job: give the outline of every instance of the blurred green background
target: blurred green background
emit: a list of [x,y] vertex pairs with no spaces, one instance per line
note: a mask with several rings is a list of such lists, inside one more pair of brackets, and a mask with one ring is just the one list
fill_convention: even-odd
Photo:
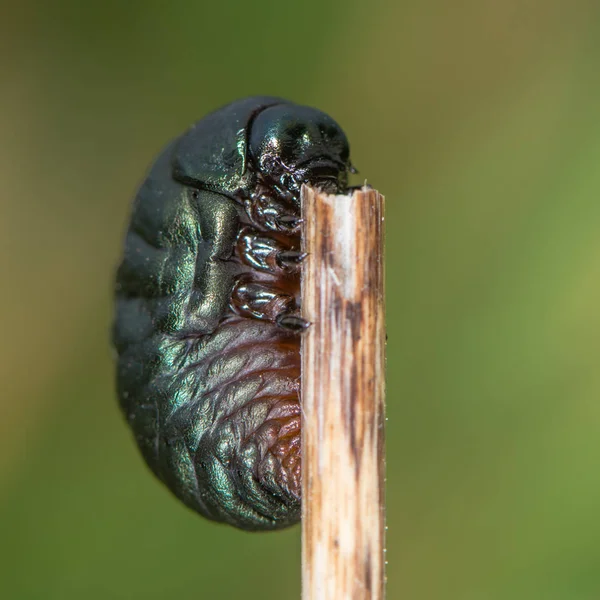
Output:
[[0,372],[0,598],[8,600],[262,598],[299,598],[300,530],[251,535],[205,521],[178,504],[144,467],[118,410],[114,394],[109,334],[112,277],[132,196],[152,158],[165,143],[205,113],[233,99],[252,94],[274,94],[319,107],[337,118],[351,139],[353,159],[361,174],[387,196],[388,358],[388,596],[395,600],[591,600],[600,598],[600,117],[600,4],[595,0],[445,0],[254,2],[24,0],[2,3],[0,25],[0,240],[2,270]]

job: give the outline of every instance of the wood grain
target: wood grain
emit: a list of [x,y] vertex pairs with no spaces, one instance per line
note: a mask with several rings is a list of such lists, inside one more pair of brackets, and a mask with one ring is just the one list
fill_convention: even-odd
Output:
[[347,196],[325,195],[305,186],[302,192],[303,250],[309,254],[304,263],[302,282],[302,316],[312,323],[302,339],[302,532],[303,600],[379,600],[384,597],[385,577],[384,545],[385,519],[384,496],[384,386],[385,350],[383,240],[384,198],[375,190],[365,187]]

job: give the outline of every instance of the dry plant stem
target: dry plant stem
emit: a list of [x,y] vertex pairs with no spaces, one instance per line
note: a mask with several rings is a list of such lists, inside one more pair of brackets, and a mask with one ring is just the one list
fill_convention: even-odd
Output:
[[385,524],[384,499],[384,363],[385,355],[383,244],[383,220],[384,198],[375,190],[364,188],[348,196],[329,196],[304,187],[302,192],[303,250],[308,253],[303,269],[302,290],[303,317],[311,323],[302,340],[302,563],[303,600],[344,600],[383,599],[385,584],[384,536]]

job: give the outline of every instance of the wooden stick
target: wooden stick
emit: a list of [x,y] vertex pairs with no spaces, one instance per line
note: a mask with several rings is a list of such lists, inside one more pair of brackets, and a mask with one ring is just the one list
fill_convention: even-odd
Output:
[[311,324],[302,340],[302,566],[303,600],[381,600],[384,596],[385,577],[384,544],[385,517],[384,502],[384,366],[385,354],[383,243],[383,219],[384,199],[377,191],[365,187],[349,196],[332,196],[304,187],[302,192],[303,244],[308,256],[304,261],[302,285],[302,314]]

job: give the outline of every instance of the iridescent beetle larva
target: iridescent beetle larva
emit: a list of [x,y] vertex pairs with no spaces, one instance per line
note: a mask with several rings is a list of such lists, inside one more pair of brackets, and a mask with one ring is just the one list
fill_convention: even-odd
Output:
[[300,333],[306,325],[300,314],[300,187],[304,182],[329,193],[345,193],[350,165],[348,140],[338,124],[323,112],[273,97],[250,97],[228,105],[208,115],[162,151],[136,195],[116,285],[116,314],[112,339],[118,355],[117,381],[120,403],[144,457],[151,469],[184,503],[206,517],[249,530],[277,529],[297,523],[300,517]]

